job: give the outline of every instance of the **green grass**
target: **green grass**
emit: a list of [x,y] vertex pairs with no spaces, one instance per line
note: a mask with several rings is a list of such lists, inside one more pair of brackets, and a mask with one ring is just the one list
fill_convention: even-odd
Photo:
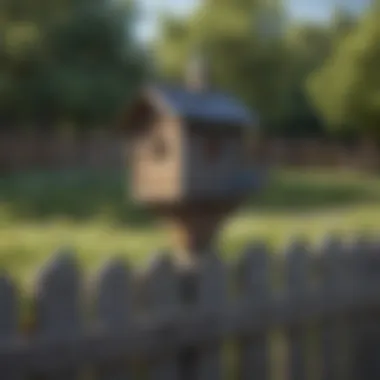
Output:
[[[128,201],[125,174],[119,172],[93,173],[79,172],[61,173],[38,173],[9,176],[0,180],[0,267],[10,273],[25,287],[29,287],[38,269],[59,247],[66,246],[75,248],[79,259],[86,269],[92,271],[113,255],[122,256],[136,265],[142,265],[157,249],[166,247],[170,244],[165,233],[153,217]],[[255,197],[231,218],[221,235],[220,246],[223,255],[229,258],[235,258],[237,254],[248,242],[258,238],[264,239],[277,248],[295,235],[303,236],[318,242],[326,233],[335,231],[350,235],[361,230],[372,231],[380,230],[380,179],[350,173],[320,172],[315,171],[301,172],[284,171],[274,174],[269,186],[262,194]]]
[[[114,256],[121,256],[135,265],[143,265],[158,248],[169,246],[167,236],[153,216],[128,201],[125,173],[95,173],[79,172],[24,174],[0,179],[0,268],[10,273],[23,288],[22,318],[26,328],[33,326],[34,317],[30,294],[37,271],[59,247],[74,247],[86,271],[93,272],[105,261]],[[380,179],[351,173],[323,172],[314,171],[302,172],[283,171],[274,174],[267,189],[252,199],[226,223],[221,235],[220,250],[227,259],[235,259],[246,244],[255,239],[263,239],[278,250],[293,236],[302,236],[318,243],[328,232],[339,232],[348,236],[363,231],[375,232],[380,230]],[[286,340],[280,331],[271,335],[271,353],[274,365],[272,369],[276,379],[283,379],[286,366]],[[229,370],[234,373],[235,345],[228,346]],[[318,366],[318,354],[312,354],[309,365],[312,374]],[[311,327],[308,336],[315,337],[316,330]]]

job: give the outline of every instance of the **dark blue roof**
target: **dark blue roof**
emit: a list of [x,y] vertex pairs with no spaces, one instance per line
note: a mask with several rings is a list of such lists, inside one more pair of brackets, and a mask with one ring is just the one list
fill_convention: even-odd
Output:
[[250,124],[255,120],[250,112],[243,104],[233,97],[227,94],[220,92],[209,91],[209,90],[197,92],[178,87],[158,86],[155,88],[163,95],[164,99],[175,112],[184,117],[191,119],[221,123]]

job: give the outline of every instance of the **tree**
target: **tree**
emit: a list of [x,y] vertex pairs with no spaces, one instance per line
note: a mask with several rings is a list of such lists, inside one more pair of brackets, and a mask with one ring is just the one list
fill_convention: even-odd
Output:
[[37,0],[6,0],[0,5],[1,33],[0,55],[1,59],[0,86],[0,114],[2,121],[18,125],[27,124],[33,126],[55,127],[61,122],[69,122],[81,127],[108,124],[118,108],[126,101],[141,80],[144,70],[139,51],[135,45],[133,32],[135,15],[135,10],[131,2],[110,2],[102,0],[61,0],[57,1]]
[[[273,30],[273,24],[282,24],[283,13],[280,4],[276,3],[270,6],[262,2],[249,0],[209,0],[203,2],[200,6],[189,18],[183,19],[163,18],[162,33],[156,44],[156,57],[163,74],[167,79],[178,80],[181,76],[187,61],[194,48],[202,46],[206,52],[211,67],[212,81],[217,85],[242,97],[248,105],[259,111],[262,122],[267,125],[276,122],[280,117],[279,112],[280,104],[283,100],[283,51],[283,35],[281,30],[270,34],[265,32]],[[263,14],[266,20],[270,20],[266,31],[262,27]]]
[[333,15],[332,19],[331,32],[332,38],[334,43],[338,43],[348,35],[357,25],[359,16],[351,13],[341,7],[337,7]]
[[59,23],[51,25],[47,32],[47,64],[51,77],[51,90],[54,94],[54,106],[59,114],[81,125],[88,125],[99,124],[110,119],[132,93],[142,78],[143,66],[139,58],[139,52],[133,42],[132,31],[134,14],[131,8],[116,9],[102,3],[97,7],[74,9]]
[[311,105],[305,90],[305,81],[310,72],[321,66],[330,53],[332,39],[329,27],[324,25],[305,23],[295,23],[288,28],[285,42],[286,56],[284,59],[286,77],[285,92],[286,96],[283,104],[282,119],[275,132],[277,134],[294,137],[324,136],[324,126],[317,116],[315,111]]
[[336,130],[347,129],[354,129],[364,136],[371,138],[378,138],[380,134],[379,124],[380,118],[380,77],[378,68],[380,64],[380,26],[377,19],[380,15],[379,9],[375,8],[361,19],[356,28],[343,38],[332,55],[320,69],[315,71],[308,80],[308,90],[313,103],[326,122]]

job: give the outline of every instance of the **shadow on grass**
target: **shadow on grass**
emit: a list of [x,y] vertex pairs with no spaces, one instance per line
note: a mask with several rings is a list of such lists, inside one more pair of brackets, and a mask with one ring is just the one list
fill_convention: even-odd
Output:
[[[46,173],[16,175],[0,180],[0,202],[5,208],[9,218],[20,220],[45,220],[57,217],[80,221],[88,220],[96,218],[106,218],[113,223],[135,226],[152,224],[155,220],[154,216],[129,200],[128,194],[127,175],[124,171],[103,172],[71,171],[70,172]],[[305,172],[296,174],[284,172],[273,176],[267,189],[247,203],[246,210],[266,212],[298,212],[323,210],[329,208],[344,207],[359,203],[375,202],[380,201],[380,184],[379,180],[350,177],[346,177],[340,174],[320,175]]]
[[125,172],[115,171],[109,172],[68,171],[68,172],[28,174],[16,175],[0,181],[0,201],[5,207],[8,214],[14,219],[45,220],[52,218],[65,218],[77,221],[83,221],[98,218],[106,218],[111,222],[120,224],[145,225],[154,221],[153,216],[131,201],[128,196],[127,176]]

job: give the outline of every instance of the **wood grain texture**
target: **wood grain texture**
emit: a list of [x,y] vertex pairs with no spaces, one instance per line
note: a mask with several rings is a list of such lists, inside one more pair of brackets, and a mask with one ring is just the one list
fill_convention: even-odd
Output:
[[[53,339],[57,341],[68,342],[76,341],[80,335],[84,326],[82,316],[82,301],[80,296],[81,290],[81,275],[78,269],[77,263],[71,252],[65,250],[57,253],[55,256],[42,271],[38,279],[35,295],[36,299],[36,319],[37,329],[36,333],[43,337]],[[72,366],[68,365],[64,371],[52,371],[43,377],[44,380],[80,380],[81,367]],[[69,357],[75,353],[66,351],[65,354]],[[50,364],[47,357],[45,366],[48,368]],[[56,356],[60,354],[58,349]],[[82,367],[87,363],[83,362]]]
[[[287,337],[289,352],[287,378],[291,380],[306,380],[309,375],[308,365],[310,344],[319,349],[321,360],[321,380],[366,379],[379,379],[378,359],[380,351],[380,251],[378,241],[362,237],[349,246],[331,237],[322,247],[318,256],[312,256],[308,247],[301,241],[297,241],[288,248],[284,257],[284,286],[279,293],[272,289],[272,267],[268,248],[263,244],[254,244],[248,248],[239,261],[237,272],[212,252],[200,258],[198,268],[181,276],[167,255],[158,254],[145,272],[143,285],[132,281],[136,272],[130,270],[121,260],[113,259],[97,273],[91,288],[83,287],[85,280],[72,253],[61,250],[41,271],[36,282],[34,302],[36,329],[31,336],[24,336],[19,326],[18,304],[21,300],[11,279],[6,275],[0,275],[0,379],[13,380],[64,380],[80,379],[86,368],[93,368],[93,379],[108,380],[137,379],[133,366],[138,361],[146,368],[148,380],[215,380],[224,379],[226,372],[226,357],[223,352],[224,343],[234,339],[238,344],[236,378],[240,380],[257,379],[267,380],[271,376],[270,369],[277,365],[268,354],[268,337],[273,329],[282,329]],[[321,327],[320,340],[306,343],[305,338],[310,324],[317,321]],[[137,310],[134,298],[137,289],[145,288],[141,295],[144,300]],[[319,282],[312,284],[311,275],[314,264],[320,269]],[[191,352],[184,362],[178,353]]]
[[[113,260],[106,264],[98,274],[95,283],[95,298],[96,302],[95,307],[97,321],[100,327],[110,334],[117,335],[126,332],[133,322],[132,295],[130,272],[122,260]],[[104,366],[96,367],[95,377],[100,380],[127,380],[134,378],[133,370],[130,363],[126,357],[121,356],[113,361]]]
[[[292,305],[294,310],[309,306],[310,278],[310,258],[308,248],[302,240],[297,240],[290,246],[286,252],[285,273],[285,278],[289,300]],[[287,335],[289,351],[288,376],[288,380],[304,380],[307,375],[307,358],[308,348],[305,334],[306,330],[304,324],[290,326],[287,331]]]
[[[264,318],[265,309],[271,301],[271,290],[269,274],[269,259],[267,249],[264,244],[258,243],[248,248],[245,253],[239,264],[237,276],[239,283],[239,294],[243,302],[258,313],[262,312],[262,318]],[[269,379],[269,334],[268,330],[264,330],[252,335],[250,334],[243,335],[239,340],[239,353],[237,375],[240,380],[250,380],[253,376],[258,380],[265,380]]]

